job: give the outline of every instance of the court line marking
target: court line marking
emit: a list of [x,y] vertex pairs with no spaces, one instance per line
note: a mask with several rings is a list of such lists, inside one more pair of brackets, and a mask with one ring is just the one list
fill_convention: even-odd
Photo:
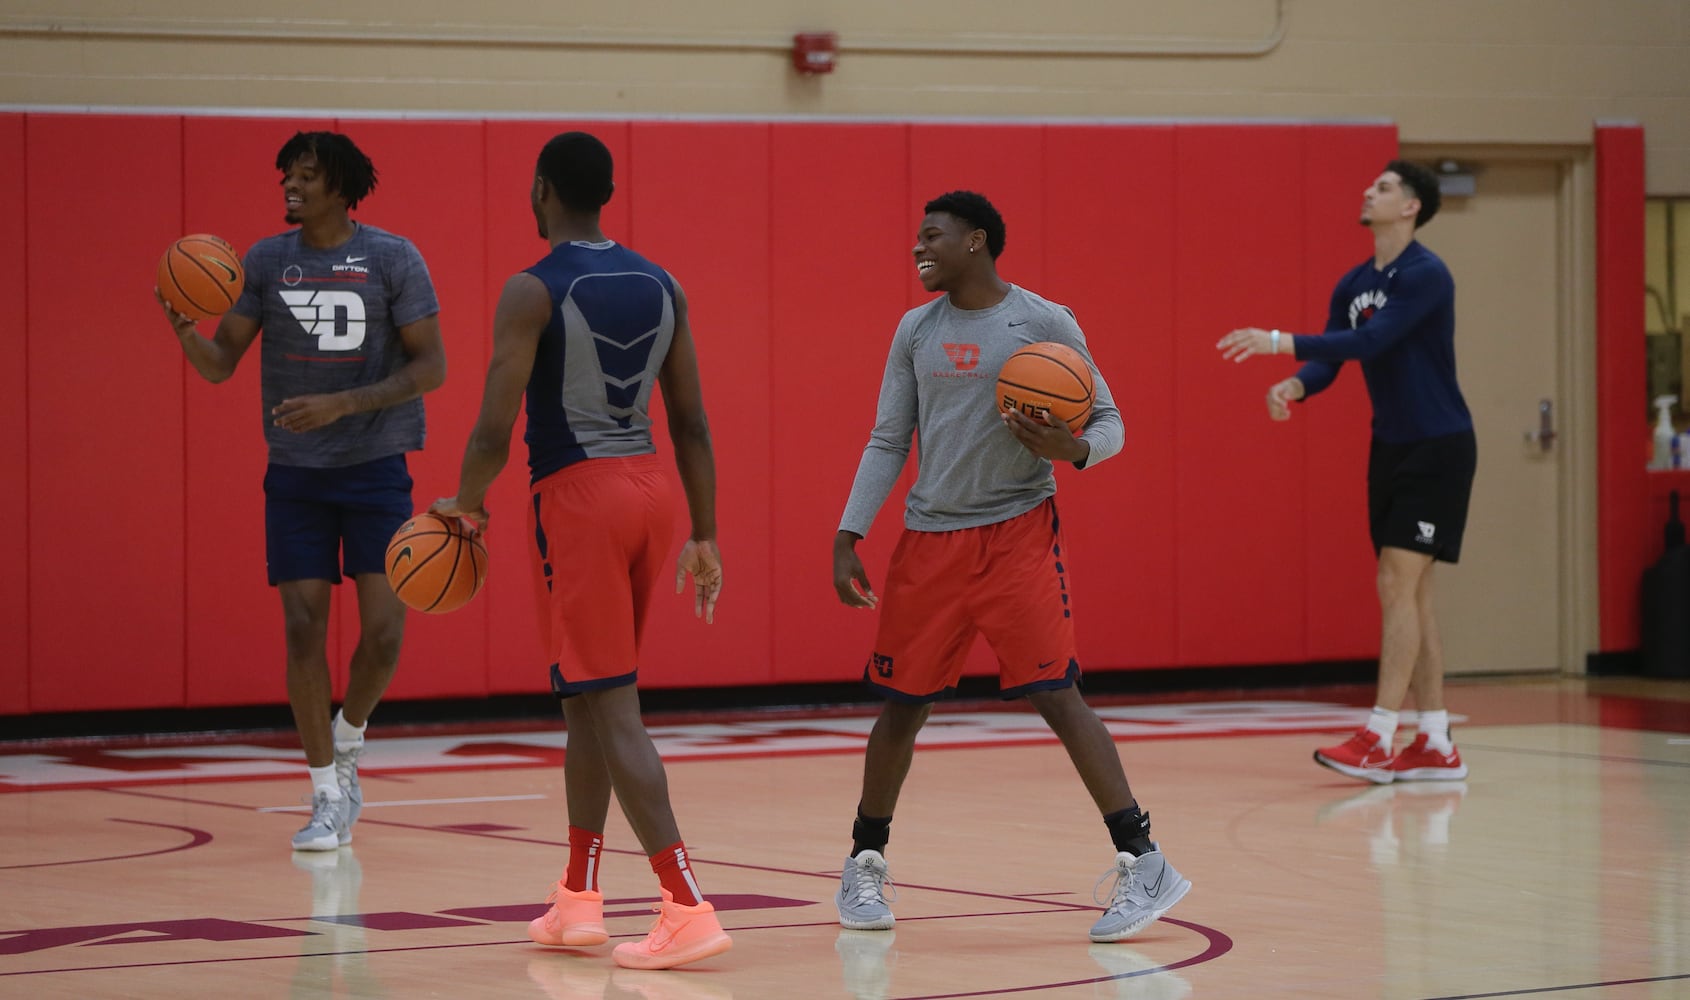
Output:
[[[298,952],[270,955],[254,955],[32,970],[0,971],[0,977],[184,966],[284,959],[298,960],[353,955],[372,955],[463,948],[517,945],[535,947],[530,939],[465,942],[303,953]],[[1215,960],[1225,955],[1235,946],[1231,937],[1218,929],[1177,918],[1163,917],[1157,922],[1179,926],[1196,934],[1207,942],[1204,950],[1192,956],[1148,969],[1064,982],[998,988],[972,992],[914,997],[906,1000],[948,1000],[952,998],[989,996],[1106,982],[1172,971]],[[903,918],[910,922],[1063,914],[1061,908],[978,913],[940,914]],[[837,920],[740,926],[724,928],[735,933],[765,930],[785,930],[815,927],[838,927]],[[647,932],[612,933],[611,938],[641,939]],[[541,947],[537,954],[557,954],[559,950]]]
[[1526,996],[1545,993],[1628,985],[1690,980],[1690,974],[1675,974],[1662,976],[1532,988],[1464,995],[1427,998],[1427,1000],[1484,1000],[1491,998]]
[[1597,761],[1601,762],[1655,766],[1690,768],[1690,761],[1679,761],[1575,751],[1475,744],[1463,742],[1462,747],[1490,752]]
[[[513,795],[380,801],[364,801],[362,808],[367,809],[381,807],[451,804],[462,804],[546,799],[547,795],[537,793]],[[311,805],[293,805],[291,806],[273,806],[257,807],[255,811],[263,813],[292,812],[311,812]]]
[[0,870],[51,867],[122,860],[130,860],[161,855],[195,848],[211,842],[214,838],[210,832],[191,827],[114,817],[108,817],[108,821],[155,827],[183,832],[189,834],[189,841],[183,844],[135,854],[9,865],[0,865]]

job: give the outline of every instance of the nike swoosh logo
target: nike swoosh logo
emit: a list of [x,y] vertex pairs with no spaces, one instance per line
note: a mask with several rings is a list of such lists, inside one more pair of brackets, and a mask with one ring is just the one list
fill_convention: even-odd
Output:
[[1013,327],[1024,325],[1029,321],[1024,319],[1019,321],[1009,321],[1006,326]]
[[361,262],[367,259],[367,255],[363,256],[356,256],[348,255],[345,262],[349,264]]
[[1053,665],[1058,661],[1055,660],[1042,662],[1037,666],[1040,671]]
[[1150,885],[1146,885],[1145,890],[1147,896],[1154,898],[1159,894],[1160,887],[1165,877],[1166,869],[1165,865],[1158,875],[1156,882]]
[[213,256],[205,255],[200,258],[203,262],[219,269],[225,273],[228,282],[232,283],[236,280],[238,276],[234,268],[230,266],[227,262]]

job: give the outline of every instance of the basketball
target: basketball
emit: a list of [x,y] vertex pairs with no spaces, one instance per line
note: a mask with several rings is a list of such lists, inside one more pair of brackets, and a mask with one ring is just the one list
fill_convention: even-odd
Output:
[[1076,434],[1082,430],[1091,413],[1094,399],[1094,384],[1091,370],[1081,353],[1058,342],[1039,342],[1021,348],[1012,354],[1000,370],[997,382],[999,409],[1004,412],[1015,410],[1035,419],[1048,412],[1065,423]]
[[156,284],[160,293],[175,311],[196,320],[202,320],[221,315],[231,307],[241,294],[244,282],[244,271],[240,256],[232,245],[219,237],[208,234],[195,234],[182,237],[171,244],[160,259],[157,269]]
[[425,510],[405,522],[395,534],[386,551],[386,574],[391,587],[403,603],[417,611],[438,614],[456,610],[471,600],[485,582],[488,562],[487,551],[480,539],[467,535],[458,521]]

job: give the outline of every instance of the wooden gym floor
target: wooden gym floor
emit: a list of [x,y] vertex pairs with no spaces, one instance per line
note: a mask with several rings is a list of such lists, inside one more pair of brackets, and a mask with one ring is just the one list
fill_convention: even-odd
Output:
[[[1368,691],[1309,690],[1250,701],[1099,702],[1163,848],[1196,888],[1167,918],[1125,944],[1091,945],[1092,889],[1114,852],[1068,761],[1035,716],[1014,706],[972,705],[934,715],[905,792],[887,853],[897,890],[895,932],[841,932],[831,900],[848,843],[869,716],[761,714],[651,724],[666,758],[677,815],[704,887],[736,941],[730,954],[679,971],[637,973],[614,968],[608,949],[549,950],[524,935],[566,857],[561,722],[518,732],[373,734],[362,774],[368,803],[352,846],[330,854],[293,855],[285,841],[304,819],[305,778],[286,734],[219,742],[0,744],[0,997],[445,997],[622,1000],[1042,998],[1326,998],[1631,1000],[1690,997],[1690,684],[1530,679],[1451,683],[1456,739],[1473,773],[1465,783],[1367,786],[1315,766],[1309,753],[1359,724]],[[602,876],[612,943],[644,934],[657,884],[620,816],[613,815]]]

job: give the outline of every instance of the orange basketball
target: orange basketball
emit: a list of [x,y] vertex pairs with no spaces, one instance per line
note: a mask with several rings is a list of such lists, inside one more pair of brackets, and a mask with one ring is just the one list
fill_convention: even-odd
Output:
[[1094,383],[1090,367],[1080,353],[1072,348],[1058,342],[1039,342],[1021,348],[1012,354],[1000,370],[997,382],[999,409],[1005,412],[1016,410],[1036,419],[1046,412],[1067,423],[1071,431],[1077,434],[1082,430],[1091,413],[1094,399]]
[[393,591],[408,607],[426,613],[446,613],[461,607],[473,598],[485,581],[488,562],[487,551],[480,539],[466,534],[457,519],[449,519],[425,510],[404,523],[395,534],[386,551],[386,574]]
[[231,307],[241,294],[244,281],[244,271],[240,256],[232,245],[217,236],[206,234],[195,234],[182,237],[171,244],[160,259],[157,269],[156,285],[165,300],[178,312],[197,321],[221,315]]

